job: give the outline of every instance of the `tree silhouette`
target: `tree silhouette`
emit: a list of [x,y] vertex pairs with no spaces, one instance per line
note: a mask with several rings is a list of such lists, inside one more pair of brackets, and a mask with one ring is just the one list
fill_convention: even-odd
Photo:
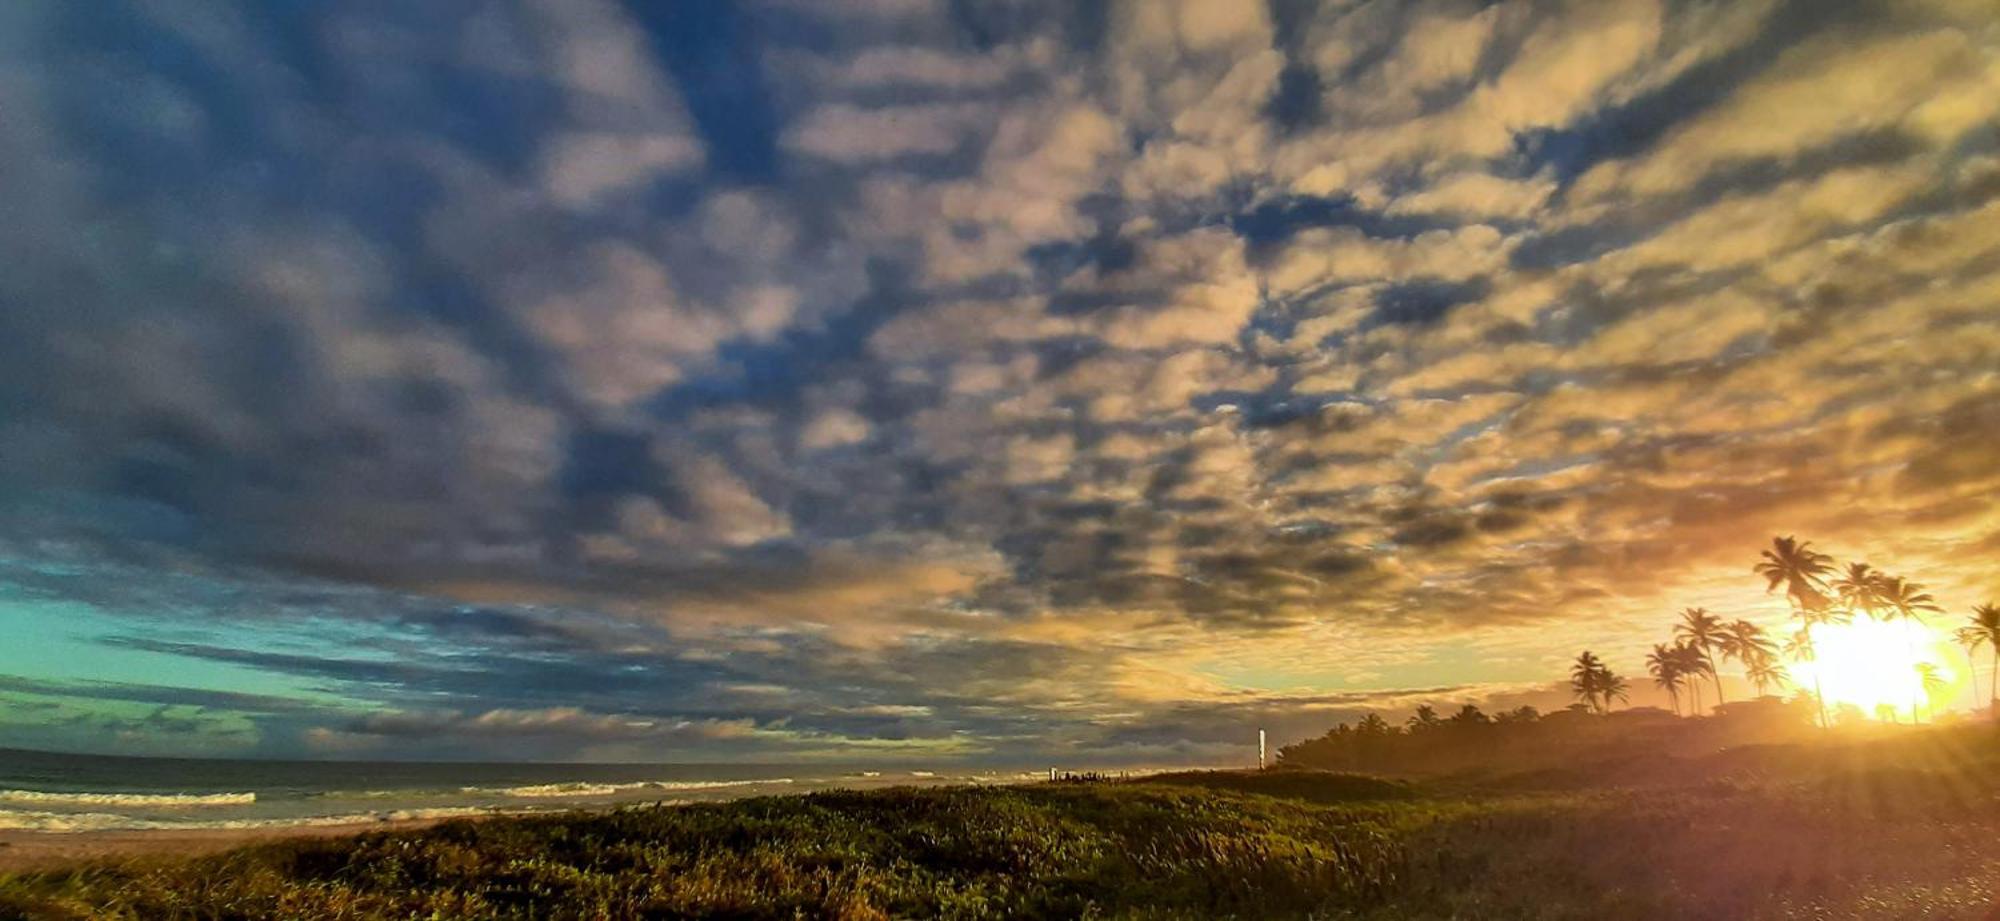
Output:
[[[1767,593],[1781,584],[1786,586],[1786,595],[1792,606],[1794,617],[1802,624],[1797,647],[1805,652],[1804,662],[1816,658],[1811,631],[1815,625],[1830,623],[1844,623],[1851,618],[1851,603],[1848,609],[1837,608],[1824,594],[1825,577],[1832,570],[1833,561],[1830,556],[1811,549],[1810,542],[1798,542],[1794,537],[1773,538],[1771,547],[1761,552],[1761,560],[1752,569],[1767,579]],[[1820,674],[1814,668],[1814,695],[1823,729],[1830,726],[1820,689]],[[1850,575],[1860,574],[1860,586],[1873,586],[1866,563],[1848,567]],[[1837,582],[1834,589],[1845,599],[1849,596]]]
[[1847,614],[1859,613],[1872,618],[1881,604],[1880,588],[1884,575],[1863,561],[1849,564],[1832,586]]
[[1746,668],[1746,677],[1757,690],[1761,697],[1771,688],[1780,688],[1791,680],[1786,667],[1773,656],[1760,658]]
[[[1931,595],[1924,591],[1922,586],[1907,581],[1900,577],[1883,575],[1879,577],[1875,590],[1878,615],[1885,622],[1923,623],[1922,612],[1936,613],[1943,611]],[[1917,657],[1915,641],[1905,633],[1910,660],[1915,661]],[[1912,697],[1913,723],[1920,700]]]
[[[1798,662],[1816,663],[1817,653],[1811,632],[1812,624],[1808,623],[1800,628],[1785,644],[1784,653]],[[1816,664],[1812,670],[1814,688],[1810,692],[1819,716],[1819,722],[1823,729],[1831,727],[1825,706],[1818,667]]]
[[1780,585],[1785,585],[1787,596],[1801,608],[1810,610],[1825,607],[1828,602],[1823,592],[1825,575],[1832,570],[1832,559],[1828,555],[1812,550],[1810,542],[1799,542],[1793,536],[1773,537],[1771,548],[1761,551],[1761,560],[1754,568],[1755,572],[1766,577],[1769,583],[1767,591],[1774,590]]
[[[1820,658],[1820,650],[1812,644],[1812,627],[1833,622],[1823,617],[1806,617],[1805,611],[1796,611],[1800,617],[1799,631],[1784,643],[1784,654],[1797,663],[1817,663]],[[1826,695],[1820,691],[1820,669],[1815,664],[1812,668],[1812,702],[1820,713],[1820,729],[1832,729],[1832,725],[1826,718]],[[1833,609],[1826,609],[1827,614]]]
[[[1926,661],[1919,661],[1913,666],[1918,678],[1918,682],[1927,705],[1927,711],[1934,715],[1936,696],[1947,687],[1947,683],[1936,664]],[[1917,721],[1917,715],[1913,710],[1913,722]]]
[[1629,702],[1627,680],[1606,668],[1600,672],[1598,694],[1604,705],[1604,711],[1608,712],[1614,699],[1621,702]]
[[[1733,658],[1744,666],[1746,680],[1755,685],[1759,684],[1752,674],[1762,672],[1766,677],[1767,684],[1772,674],[1773,663],[1778,651],[1776,646],[1765,634],[1763,628],[1749,621],[1738,619],[1725,627],[1718,639],[1718,645],[1725,658]],[[1763,688],[1760,684],[1758,688],[1760,696]]]
[[1702,649],[1684,641],[1676,644],[1672,649],[1679,671],[1689,677],[1687,684],[1693,698],[1690,713],[1699,715],[1703,702],[1701,686],[1697,679],[1704,675],[1713,675],[1713,671]]
[[1675,649],[1664,644],[1655,644],[1645,659],[1647,670],[1652,675],[1657,686],[1668,693],[1675,715],[1680,716],[1679,692],[1685,676],[1682,659],[1676,654]]
[[1959,628],[1954,635],[1957,641],[1966,648],[1973,678],[1975,700],[1977,695],[1978,680],[1975,656],[1982,645],[1992,649],[1992,669],[1989,673],[1988,686],[1988,716],[2000,720],[2000,707],[1995,704],[2000,701],[2000,605],[1986,603],[1974,607],[1966,625]]
[[1708,613],[1705,608],[1685,608],[1681,615],[1682,621],[1674,627],[1674,636],[1686,646],[1700,651],[1704,664],[1704,671],[1712,677],[1720,706],[1725,700],[1714,658],[1714,651],[1721,646],[1725,630],[1720,619]]
[[1407,721],[1408,728],[1412,733],[1433,730],[1441,726],[1443,721],[1439,718],[1434,708],[1428,704],[1419,706],[1411,717]]
[[1577,657],[1571,668],[1571,688],[1574,696],[1596,712],[1604,712],[1608,707],[1612,683],[1615,679],[1618,683],[1617,694],[1622,697],[1624,692],[1622,680],[1618,680],[1597,656],[1586,650]]
[[1492,720],[1474,704],[1466,703],[1446,721],[1456,728],[1465,728],[1489,724]]
[[1936,600],[1919,585],[1907,581],[1900,577],[1882,576],[1876,588],[1880,617],[1886,621],[1904,620],[1922,623],[1922,613],[1937,613],[1942,611]]

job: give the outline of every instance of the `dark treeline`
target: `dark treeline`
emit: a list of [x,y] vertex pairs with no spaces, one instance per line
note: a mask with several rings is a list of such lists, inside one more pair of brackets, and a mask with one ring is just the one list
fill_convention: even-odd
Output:
[[1606,761],[1655,759],[1662,753],[1695,754],[1730,745],[1794,740],[1814,733],[1814,712],[1811,703],[1766,697],[1724,705],[1708,720],[1681,719],[1662,709],[1645,707],[1605,713],[1583,704],[1547,714],[1525,707],[1489,716],[1470,703],[1445,716],[1426,705],[1399,727],[1372,713],[1355,724],[1342,723],[1323,735],[1279,748],[1278,766],[1393,774],[1430,774],[1471,770],[1524,771]]
[[[1831,556],[1814,550],[1810,542],[1775,536],[1752,569],[1771,592],[1783,587],[1799,628],[1782,647],[1761,626],[1741,619],[1728,623],[1701,608],[1686,608],[1673,628],[1672,642],[1654,645],[1644,662],[1656,685],[1668,695],[1673,712],[1648,707],[1615,712],[1615,705],[1627,699],[1630,683],[1591,651],[1583,651],[1572,663],[1568,687],[1579,703],[1547,716],[1528,706],[1490,716],[1469,702],[1447,716],[1426,704],[1399,726],[1371,713],[1355,724],[1342,723],[1320,737],[1281,747],[1279,766],[1394,773],[1421,773],[1479,768],[1520,770],[1592,759],[1670,755],[1729,745],[1788,741],[1816,726],[1860,725],[1868,717],[1851,704],[1824,700],[1816,670],[1811,687],[1800,688],[1788,699],[1770,694],[1794,684],[1781,655],[1801,664],[1817,661],[1816,631],[1839,628],[1860,619],[1921,624],[1945,610],[1922,586],[1859,561],[1840,568]],[[2000,605],[1977,604],[1966,622],[1950,634],[1965,650],[1977,695],[1978,658],[1983,649],[2000,673]],[[1941,715],[1933,698],[1946,687],[1936,663],[1921,658],[1914,639],[1906,649],[1883,649],[1883,656],[1906,658],[1920,681],[1909,705],[1911,722]],[[1721,668],[1733,661],[1741,666],[1743,679],[1759,696],[1751,701],[1725,702]],[[2000,719],[2000,675],[1988,679],[1986,716]],[[1897,722],[1895,706],[1884,706],[1876,716],[1886,722]],[[1715,703],[1704,713],[1704,682],[1712,688]]]

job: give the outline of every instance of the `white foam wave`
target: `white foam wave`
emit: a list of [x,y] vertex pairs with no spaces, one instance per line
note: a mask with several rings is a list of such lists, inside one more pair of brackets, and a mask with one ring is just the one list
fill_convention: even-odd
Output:
[[0,801],[57,805],[166,808],[183,808],[244,805],[256,802],[256,793],[180,794],[106,793],[68,793],[28,790],[0,790]]
[[493,794],[524,798],[544,798],[574,796],[582,797],[612,795],[631,790],[645,788],[646,783],[598,784],[577,782],[528,785],[495,789],[474,787],[463,788],[462,792],[473,794]]
[[494,814],[504,811],[486,807],[439,807],[334,815],[278,818],[210,820],[163,820],[97,812],[71,813],[0,809],[0,829],[63,833],[91,832],[96,831],[242,829],[366,825],[386,822],[452,818]]
[[598,783],[576,782],[543,784],[496,788],[469,787],[461,788],[462,793],[480,795],[495,795],[522,798],[589,797],[608,796],[640,791],[682,791],[716,789],[761,785],[778,785],[794,783],[791,778],[775,778],[723,781],[646,781],[622,783]]

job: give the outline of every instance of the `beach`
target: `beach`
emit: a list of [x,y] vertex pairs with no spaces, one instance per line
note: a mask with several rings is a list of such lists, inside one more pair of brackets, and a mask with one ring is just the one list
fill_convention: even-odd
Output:
[[213,853],[242,845],[287,839],[322,839],[371,831],[420,829],[448,820],[610,810],[625,806],[719,802],[741,798],[840,789],[1008,783],[1043,775],[1001,770],[943,770],[917,766],[725,764],[510,764],[458,762],[308,762],[119,757],[0,749],[0,872],[40,869],[94,859]]
[[237,847],[276,840],[336,838],[372,831],[421,829],[445,820],[436,818],[388,819],[332,825],[281,825],[227,828],[135,829],[76,832],[54,832],[13,829],[0,830],[0,873],[44,869],[100,859],[123,859],[156,856],[190,857],[230,850]]

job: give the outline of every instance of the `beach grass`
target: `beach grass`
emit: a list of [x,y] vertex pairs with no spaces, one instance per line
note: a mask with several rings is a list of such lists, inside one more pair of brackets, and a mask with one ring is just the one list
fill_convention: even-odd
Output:
[[1687,760],[1640,783],[1526,780],[1413,784],[1324,772],[1190,773],[1119,782],[833,792],[729,802],[443,823],[429,828],[259,845],[205,857],[105,861],[0,878],[0,918],[1082,918],[1355,918],[1359,919],[1990,918],[2000,899],[2000,821],[1989,744],[1925,747],[1923,757],[1860,757],[1795,746]]

